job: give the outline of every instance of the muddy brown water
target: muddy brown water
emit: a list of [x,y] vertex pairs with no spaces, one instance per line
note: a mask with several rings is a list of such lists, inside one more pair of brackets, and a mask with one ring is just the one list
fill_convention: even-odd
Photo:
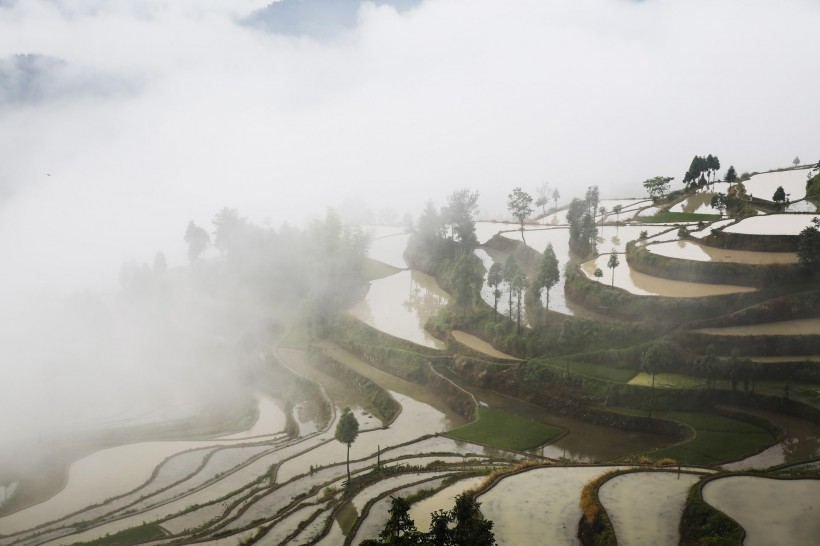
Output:
[[438,285],[434,278],[418,271],[405,270],[384,278],[371,281],[369,290],[365,298],[353,306],[349,311],[351,315],[371,326],[391,335],[431,348],[444,349],[444,344],[426,331],[423,326],[428,319],[436,314],[448,301],[448,296]]
[[517,358],[502,352],[498,350],[489,343],[473,335],[457,330],[453,330],[452,333],[453,337],[461,344],[492,357],[513,360],[521,360]]
[[797,254],[792,252],[759,252],[739,250],[723,249],[702,245],[693,241],[680,240],[647,245],[646,249],[651,253],[673,258],[701,261],[705,261],[763,265],[774,264],[794,264],[798,262]]
[[[734,293],[755,291],[751,287],[678,281],[649,275],[634,270],[627,264],[625,255],[619,255],[619,265],[614,268],[614,286],[628,291],[633,294],[650,296],[655,295],[670,297],[701,297]],[[587,261],[581,264],[581,269],[588,278],[606,285],[612,285],[613,271],[607,266],[610,255],[602,255],[595,259]],[[600,268],[604,275],[598,280],[593,274],[596,268]]]

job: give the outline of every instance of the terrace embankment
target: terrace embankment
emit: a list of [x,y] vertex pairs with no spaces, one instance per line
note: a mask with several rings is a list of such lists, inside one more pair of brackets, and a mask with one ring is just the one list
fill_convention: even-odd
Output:
[[452,357],[438,351],[420,346],[408,341],[396,338],[349,317],[341,316],[328,328],[328,337],[369,364],[376,368],[415,383],[426,385],[433,394],[439,397],[457,414],[468,420],[472,420],[475,415],[475,401],[471,396],[435,371],[432,366],[433,363],[448,363]]
[[790,283],[803,283],[811,279],[810,272],[796,264],[778,263],[765,264],[739,263],[721,261],[704,261],[678,258],[666,256],[652,252],[651,247],[639,246],[632,242],[627,245],[627,262],[635,271],[658,277],[696,283],[747,285],[765,288]]

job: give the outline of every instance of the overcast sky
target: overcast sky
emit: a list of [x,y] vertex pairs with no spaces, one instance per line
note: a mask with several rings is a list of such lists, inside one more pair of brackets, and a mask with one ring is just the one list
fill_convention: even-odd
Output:
[[327,14],[315,25],[316,9],[290,10],[288,24],[276,24],[277,10],[255,0],[0,0],[0,235],[7,286],[115,278],[120,263],[128,258],[150,262],[155,251],[164,250],[173,266],[184,257],[182,234],[189,219],[205,225],[221,206],[233,206],[258,221],[299,223],[333,205],[361,209],[360,200],[375,212],[417,213],[429,197],[441,205],[446,195],[461,186],[480,190],[483,216],[503,217],[506,194],[516,185],[532,191],[546,180],[568,198],[597,183],[605,196],[641,195],[640,181],[655,175],[677,176],[677,184],[693,155],[713,153],[742,172],[786,166],[798,154],[804,161],[820,159],[817,56],[820,49],[820,3],[815,0],[433,0],[368,3],[312,1],[338,8],[339,29]]

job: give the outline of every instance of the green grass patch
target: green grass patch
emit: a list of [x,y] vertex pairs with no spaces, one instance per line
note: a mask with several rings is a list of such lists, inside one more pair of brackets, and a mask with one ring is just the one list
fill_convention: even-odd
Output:
[[650,217],[637,217],[636,219],[643,223],[652,223],[687,222],[712,221],[720,219],[720,216],[715,214],[705,214],[678,212],[662,212]]
[[530,420],[511,413],[486,407],[478,407],[478,418],[473,422],[448,432],[447,435],[453,438],[488,445],[502,449],[523,450],[534,448],[543,444],[559,436],[562,432],[561,428]]
[[[758,426],[710,413],[682,412],[656,412],[656,418],[680,421],[692,427],[695,431],[695,437],[690,441],[648,453],[654,458],[672,458],[684,464],[705,465],[713,465],[741,459],[754,454],[773,444],[776,439],[773,435]],[[627,409],[617,409],[618,412],[634,415],[647,416],[645,411]]]
[[[706,386],[706,381],[702,378],[694,377],[685,375],[668,373],[658,373],[655,377],[655,386],[661,388],[696,388]],[[647,373],[641,372],[628,381],[628,384],[649,387],[652,385],[652,375]]]
[[365,279],[369,281],[381,279],[392,275],[402,270],[398,268],[370,258],[365,258],[363,266],[362,274]]
[[166,533],[156,524],[146,524],[141,526],[128,529],[89,542],[75,543],[91,546],[111,546],[133,544],[166,537]]
[[[633,370],[616,368],[605,365],[585,362],[573,362],[569,362],[569,369],[570,375],[575,374],[595,379],[617,383],[628,383],[637,373]],[[555,363],[546,363],[552,367],[566,372],[566,362],[562,365]]]

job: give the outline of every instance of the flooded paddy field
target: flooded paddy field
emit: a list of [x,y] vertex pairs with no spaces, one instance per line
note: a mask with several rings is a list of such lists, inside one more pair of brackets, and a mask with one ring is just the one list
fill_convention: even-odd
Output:
[[[0,534],[14,533],[65,516],[69,518],[42,528],[42,534],[29,533],[0,537],[0,544],[62,544],[95,539],[154,522],[171,535],[156,543],[195,538],[202,543],[233,544],[263,535],[258,544],[306,544],[321,540],[321,544],[340,544],[351,532],[353,522],[360,521],[355,540],[376,535],[383,527],[389,506],[389,494],[408,494],[443,485],[445,476],[465,477],[413,507],[412,515],[421,530],[428,526],[430,511],[450,507],[456,495],[483,480],[474,473],[512,464],[525,457],[607,462],[669,444],[671,438],[593,425],[547,412],[537,406],[454,381],[475,396],[478,402],[566,430],[557,441],[524,454],[502,451],[445,437],[444,433],[465,422],[424,387],[380,371],[331,342],[319,342],[316,348],[381,386],[402,408],[395,421],[381,420],[362,393],[310,363],[304,350],[280,347],[277,352],[297,374],[322,386],[334,413],[350,406],[362,427],[349,452],[352,480],[365,479],[379,465],[387,473],[343,499],[348,447],[334,440],[334,422],[320,419],[307,405],[292,408],[270,397],[257,395],[258,419],[245,430],[210,439],[179,442],[146,442],[97,451],[72,465],[64,495],[0,520]],[[580,511],[578,500],[584,483],[613,467],[545,467],[504,478],[481,498],[483,513],[495,522],[499,544],[574,543]],[[672,543],[686,488],[696,477],[644,471],[634,477],[610,480],[600,493],[622,543]],[[430,277],[408,269],[373,282],[365,300],[351,310],[351,314],[385,332],[429,348],[443,346],[423,330],[423,323],[450,299]],[[621,249],[644,229],[659,237],[677,237],[671,226],[604,226],[599,230],[599,246]],[[406,233],[386,229],[371,249],[371,257],[400,268]],[[525,242],[540,252],[552,241],[562,266],[569,257],[566,229],[527,229]],[[496,358],[510,358],[484,341],[457,330],[452,335],[464,345]],[[783,461],[792,461],[784,452],[799,443],[799,457],[806,457],[811,446],[808,433],[796,432],[778,445]],[[285,435],[288,413],[294,418],[300,430]],[[556,287],[551,294],[550,309],[561,306]],[[483,254],[485,265],[494,258],[488,251]],[[514,230],[505,236],[520,237]],[[11,483],[0,494],[6,497]]]
[[745,476],[731,476],[710,481],[703,488],[703,496],[704,500],[739,523],[746,532],[745,544],[750,546],[780,544],[814,544],[820,536],[820,519],[816,515],[817,501],[820,497],[820,480],[810,479],[781,480],[761,477]]
[[413,504],[409,513],[410,517],[414,520],[418,529],[423,530],[429,529],[432,518],[431,514],[436,511],[441,510],[448,510],[453,507],[456,496],[468,490],[477,486],[487,478],[483,476],[462,479],[449,486],[445,487],[433,495],[417,503]]
[[493,408],[504,410],[529,419],[562,428],[568,432],[553,442],[531,451],[535,454],[553,459],[562,459],[585,462],[602,462],[660,447],[669,443],[672,439],[661,435],[621,430],[589,423],[550,412],[545,409],[505,395],[469,384],[454,374],[442,370],[448,378],[475,396],[479,404],[485,404]]
[[681,202],[669,208],[669,212],[679,212],[697,214],[713,214],[717,215],[721,212],[711,206],[711,200],[714,194],[710,192],[699,192],[692,196],[685,199]]
[[697,239],[701,239],[709,235],[711,235],[713,230],[718,230],[735,222],[735,219],[729,218],[730,219],[718,220],[710,223],[705,226],[701,229],[694,230],[690,231],[690,237]]
[[[577,467],[543,467],[525,471],[503,478],[493,488],[478,497],[483,515],[494,522],[493,530],[499,544],[513,544],[521,546],[540,546],[544,544],[580,544],[576,536],[582,512],[579,503],[581,490],[586,483],[609,471],[627,467],[583,466]],[[509,501],[516,498],[516,502]]]
[[373,259],[400,269],[406,269],[408,266],[403,257],[403,253],[406,247],[410,234],[399,228],[389,228],[384,229],[374,230],[368,252],[368,256]]
[[744,183],[748,194],[761,199],[770,200],[779,186],[782,186],[785,192],[793,202],[804,198],[806,194],[806,184],[809,168],[800,168],[785,171],[761,173],[753,175],[749,180]]
[[723,249],[703,245],[693,241],[680,240],[678,241],[666,242],[646,245],[646,250],[652,253],[672,258],[709,262],[720,262],[762,265],[771,264],[798,264],[797,254],[793,252],[760,252],[739,250]]
[[452,333],[453,337],[460,343],[470,348],[492,357],[510,360],[519,360],[517,358],[502,352],[496,349],[490,344],[483,340],[477,337],[462,331],[454,330]]
[[[633,270],[626,261],[626,257],[622,255],[619,258],[620,264],[614,270],[614,286],[628,291],[635,295],[675,297],[681,298],[688,297],[702,297],[734,293],[755,291],[753,287],[687,282],[661,278],[649,275]],[[587,261],[581,264],[581,269],[589,279],[608,285],[612,283],[613,270],[607,267],[609,255],[602,255],[595,259]],[[600,268],[604,275],[599,279],[593,275],[596,268]]]
[[738,461],[722,465],[724,469],[732,471],[741,471],[753,469],[764,469],[783,464],[791,464],[809,460],[820,457],[820,425],[800,418],[764,410],[749,408],[738,408],[739,411],[764,418],[784,430],[785,436],[781,441],[759,453]]
[[812,219],[816,216],[811,214],[769,214],[746,218],[724,228],[723,231],[727,233],[732,233],[758,235],[791,235],[796,236],[804,229],[812,224]]
[[635,472],[616,476],[606,481],[599,489],[599,498],[607,512],[614,528],[618,543],[625,546],[646,544],[676,546],[680,540],[678,526],[690,487],[700,479],[700,475],[674,472]]
[[388,334],[431,348],[444,349],[444,344],[426,331],[423,326],[428,319],[436,314],[441,307],[445,305],[449,298],[433,277],[418,271],[405,270],[384,278],[371,281],[370,289],[364,299],[350,309],[350,314],[365,323]]

